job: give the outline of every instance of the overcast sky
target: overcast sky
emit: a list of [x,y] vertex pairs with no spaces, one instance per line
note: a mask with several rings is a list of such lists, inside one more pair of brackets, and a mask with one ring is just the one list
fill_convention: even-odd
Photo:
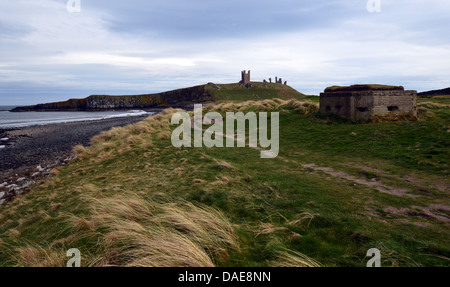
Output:
[[400,85],[420,91],[450,87],[450,0],[380,0],[381,12],[370,13],[367,9],[367,0],[161,0],[80,0],[81,11],[70,13],[66,6],[68,0],[0,0],[0,105],[23,105],[85,97],[91,94],[134,94],[158,92],[211,82],[228,83],[240,81],[240,70],[252,70],[252,81],[281,77],[297,90],[309,94],[318,94],[328,86],[371,83]]

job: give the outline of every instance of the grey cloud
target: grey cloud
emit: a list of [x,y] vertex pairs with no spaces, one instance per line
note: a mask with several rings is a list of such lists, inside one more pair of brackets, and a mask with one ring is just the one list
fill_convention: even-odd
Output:
[[192,39],[201,38],[213,39],[221,37],[237,38],[250,37],[277,32],[287,32],[300,29],[307,29],[329,27],[346,16],[343,10],[349,7],[345,2],[337,1],[306,1],[292,0],[268,1],[252,0],[248,1],[232,0],[223,1],[197,0],[184,1],[180,0],[158,1],[102,1],[86,2],[87,9],[91,6],[96,9],[104,10],[118,21],[108,23],[114,32],[158,35],[159,37]]
[[288,80],[293,87],[303,92],[317,94],[330,84],[377,83],[403,84],[418,90],[447,87],[450,83],[450,35],[447,28],[450,12],[450,0],[382,0],[382,13],[367,13],[365,0],[281,0],[277,1],[249,0],[167,0],[161,1],[81,0],[82,13],[65,12],[65,0],[7,1],[0,13],[0,103],[20,104],[24,101],[31,104],[43,101],[64,100],[70,97],[83,97],[93,93],[122,94],[156,92],[209,82],[233,82],[238,80],[240,69],[251,69],[256,80],[278,75]]

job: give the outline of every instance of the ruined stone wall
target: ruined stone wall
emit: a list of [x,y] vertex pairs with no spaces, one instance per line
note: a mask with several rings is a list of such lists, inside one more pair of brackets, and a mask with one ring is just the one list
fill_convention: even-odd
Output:
[[321,94],[320,99],[320,114],[335,114],[344,118],[352,118],[352,106],[354,105],[352,102],[352,98],[348,96],[339,96],[339,95],[332,97],[326,97]]
[[373,116],[384,116],[389,114],[404,115],[412,115],[416,117],[417,115],[416,101],[417,101],[417,91],[406,91],[402,92],[396,91],[390,91],[386,94],[377,91],[373,96],[374,100],[373,107]]
[[365,120],[370,119],[372,113],[373,101],[370,91],[343,91],[345,92],[340,92],[322,93],[320,96],[320,113],[325,114],[335,114],[341,117],[354,120]]
[[320,113],[325,114],[334,114],[347,119],[354,120],[369,120],[375,116],[386,116],[391,114],[400,115],[410,115],[417,116],[416,105],[417,94],[416,91],[392,90],[368,90],[350,91],[337,91],[320,93]]

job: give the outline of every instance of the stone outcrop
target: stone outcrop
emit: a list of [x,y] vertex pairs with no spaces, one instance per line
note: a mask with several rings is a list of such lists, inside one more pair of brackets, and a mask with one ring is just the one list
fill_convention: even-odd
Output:
[[383,117],[394,115],[408,116],[417,117],[416,103],[417,99],[417,91],[405,91],[403,87],[399,86],[367,85],[352,85],[354,86],[343,87],[335,86],[325,89],[324,93],[320,93],[320,114],[334,114],[347,119],[354,120],[369,120],[376,116]]

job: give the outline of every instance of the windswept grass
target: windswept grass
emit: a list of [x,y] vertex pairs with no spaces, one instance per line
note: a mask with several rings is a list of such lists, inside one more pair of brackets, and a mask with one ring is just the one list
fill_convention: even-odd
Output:
[[258,112],[277,111],[285,110],[286,111],[294,111],[300,114],[311,114],[316,112],[319,110],[319,106],[317,103],[306,101],[301,101],[293,99],[288,100],[284,100],[276,98],[274,99],[269,99],[261,101],[246,101],[238,103],[239,102],[225,102],[211,105],[205,108],[208,110],[212,110],[222,112],[254,111]]
[[309,257],[301,253],[289,250],[285,250],[287,251],[281,251],[277,253],[277,259],[273,264],[274,267],[324,267],[320,263]]
[[71,214],[63,214],[63,222],[67,233],[71,234],[66,240],[58,241],[47,247],[28,244],[24,247],[12,247],[8,252],[17,266],[42,266],[46,267],[55,266],[64,266],[66,257],[60,245],[78,245],[89,243],[99,255],[86,255],[83,259],[83,266],[135,266],[158,267],[215,267],[215,260],[228,257],[228,250],[240,251],[237,237],[230,223],[220,210],[206,206],[187,202],[160,204],[131,193],[126,193],[106,198],[97,198],[91,195],[84,195],[82,199],[90,213],[82,217]]
[[[254,112],[275,111],[280,113],[280,155],[274,159],[261,159],[259,150],[248,148],[174,148],[170,142],[172,113],[180,110],[169,109],[136,124],[107,131],[93,138],[89,147],[74,146],[75,159],[52,173],[53,177],[37,185],[28,193],[0,208],[0,266],[64,266],[68,259],[65,252],[72,247],[81,250],[82,266],[365,266],[367,249],[376,248],[382,251],[382,266],[448,266],[450,254],[448,219],[448,181],[449,111],[446,106],[423,104],[418,107],[430,117],[421,117],[415,122],[386,122],[358,124],[319,116],[317,103],[287,99],[265,99],[260,101],[225,102],[204,107],[204,111],[233,112]],[[402,190],[401,195],[382,192],[376,184]]]
[[[161,267],[173,266],[182,267],[209,267],[214,266],[214,258],[228,256],[227,249],[239,249],[236,236],[230,224],[221,212],[215,209],[204,206],[197,206],[188,202],[159,204],[148,199],[138,197],[131,193],[109,198],[85,198],[89,205],[93,209],[85,228],[85,236],[94,238],[106,253],[103,258],[97,265],[104,266],[138,266]],[[73,227],[80,231],[76,223]]]
[[420,108],[433,109],[450,108],[450,104],[437,103],[433,102],[419,102],[418,104],[417,102],[417,107]]
[[48,267],[65,266],[65,255],[63,250],[55,250],[51,248],[44,248],[38,245],[33,246],[28,244],[15,250],[18,251],[12,255],[17,263],[15,266],[18,267]]

